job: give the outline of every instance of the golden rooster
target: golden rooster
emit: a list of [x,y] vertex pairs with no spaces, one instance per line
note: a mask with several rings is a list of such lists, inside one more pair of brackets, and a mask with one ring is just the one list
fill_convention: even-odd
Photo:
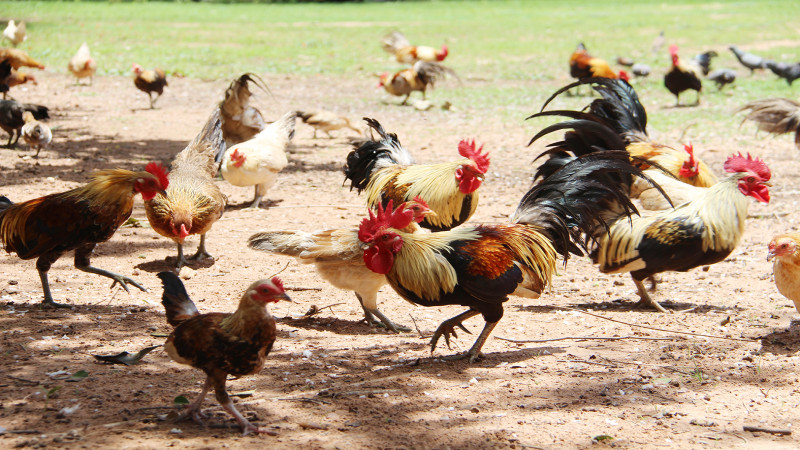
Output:
[[250,83],[267,91],[266,85],[257,75],[250,73],[245,73],[233,81],[227,89],[223,101],[219,104],[221,116],[223,136],[228,147],[250,140],[266,127],[266,123],[260,111],[249,103],[253,93],[249,87]]
[[304,123],[314,128],[313,138],[316,139],[318,130],[323,131],[327,134],[328,138],[334,138],[330,133],[332,131],[348,128],[361,135],[361,131],[352,125],[349,118],[329,111],[318,110],[312,111],[297,111],[296,114]]
[[224,179],[235,186],[255,186],[255,193],[254,200],[248,209],[258,209],[262,199],[268,189],[274,185],[277,180],[278,173],[288,165],[286,151],[295,133],[296,116],[293,111],[267,126],[250,140],[233,146],[227,149],[222,157],[221,174]]
[[22,66],[35,68],[43,70],[45,66],[36,60],[30,57],[25,51],[14,48],[0,48],[0,61],[9,61],[13,69],[17,70]]
[[[615,219],[616,210],[609,209],[605,214],[611,224],[609,232],[596,237],[596,247],[591,255],[603,273],[619,273],[630,272],[641,298],[640,305],[648,305],[662,312],[667,311],[649,296],[642,283],[644,279],[665,271],[687,271],[698,266],[712,264],[723,260],[734,250],[742,235],[748,207],[748,196],[765,203],[769,202],[769,181],[771,174],[764,161],[734,154],[726,162],[724,167],[729,176],[708,188],[700,189],[692,200],[665,211],[630,218],[625,215]],[[569,155],[600,155],[606,150],[623,148],[625,143],[607,127],[598,126],[600,122],[590,119],[589,113],[577,113],[573,111],[562,115],[572,118],[582,116],[582,120],[573,120],[548,127],[537,135],[535,140],[555,130],[569,129],[562,141],[553,143],[546,154],[550,157],[537,171],[536,177],[545,178],[551,173],[575,158]],[[619,179],[620,185],[630,192],[631,181]]]
[[135,172],[121,169],[107,170],[96,172],[88,184],[62,193],[57,193],[15,204],[5,197],[0,197],[0,240],[8,253],[15,252],[23,260],[37,258],[36,267],[39,273],[44,295],[43,305],[50,307],[70,307],[53,302],[47,275],[51,265],[65,253],[75,250],[74,265],[79,270],[113,279],[112,287],[118,283],[127,291],[130,284],[144,291],[144,287],[128,277],[91,266],[90,257],[97,244],[109,240],[115,232],[131,215],[136,194],[140,193],[145,202],[159,193],[163,195],[168,185],[166,169],[155,163],[149,163],[144,170]]
[[388,72],[383,73],[379,75],[379,83],[378,87],[383,87],[386,92],[394,96],[401,96],[405,95],[402,105],[406,104],[412,92],[417,91],[421,92],[424,100],[426,97],[426,90],[430,87],[434,87],[436,81],[443,78],[448,74],[455,75],[452,70],[440,64],[433,62],[418,61],[411,67],[392,74]]
[[[682,203],[698,195],[698,188],[706,188],[716,184],[717,178],[707,165],[695,157],[693,145],[685,145],[682,151],[651,141],[646,131],[647,114],[635,91],[626,81],[600,78],[590,78],[570,84],[556,91],[545,103],[542,110],[559,94],[580,85],[589,84],[601,97],[590,104],[587,111],[564,110],[541,112],[530,117],[555,116],[571,117],[578,126],[597,128],[596,135],[604,145],[596,146],[576,146],[573,150],[591,153],[605,149],[625,149],[637,166],[668,194],[668,200],[648,181],[638,178],[633,182],[629,193],[632,198],[638,198],[646,210],[663,210]],[[568,133],[563,141],[552,144],[553,148],[549,153],[560,158],[568,157],[561,147],[576,136]],[[565,122],[545,128],[532,139],[530,143],[553,131],[568,128],[572,122]],[[557,161],[553,167],[547,161],[540,170],[540,176],[546,176],[560,165]]]
[[581,41],[571,55],[569,60],[570,74],[572,77],[580,80],[586,78],[599,77],[615,79],[619,78],[619,74],[613,71],[605,60],[591,56],[584,45]]
[[15,22],[12,18],[8,23],[7,27],[3,30],[3,37],[11,42],[13,47],[16,47],[27,39],[26,29],[26,25],[24,21],[22,21],[18,24],[15,24]]
[[398,31],[393,31],[385,36],[382,40],[382,48],[387,52],[395,56],[396,60],[401,63],[408,64],[413,64],[418,61],[435,62],[441,62],[448,56],[449,52],[448,47],[444,44],[439,50],[429,46],[413,46],[404,35]]
[[[132,69],[135,75],[134,80],[134,84],[136,88],[148,94],[151,109],[154,109],[155,102],[159,99],[163,92],[164,87],[168,86],[165,72],[159,68],[155,68],[151,70],[146,70],[134,62]],[[153,98],[153,93],[155,93],[157,97]]]
[[222,214],[227,200],[213,180],[216,174],[215,155],[224,144],[222,136],[219,110],[217,107],[201,131],[185,149],[178,153],[172,163],[166,195],[159,195],[145,202],[146,214],[153,230],[177,243],[178,253],[176,265],[178,269],[187,264],[183,251],[183,244],[186,236],[200,234],[200,243],[196,253],[189,259],[195,259],[211,257],[207,252],[205,246],[206,234]]
[[789,133],[795,133],[795,145],[800,149],[800,102],[785,98],[769,98],[748,103],[737,110],[737,112],[749,111],[742,122],[749,120],[756,123],[758,129],[774,135]]
[[768,252],[767,261],[774,259],[773,268],[775,283],[780,293],[789,299],[793,302],[798,312],[800,312],[800,233],[788,233],[774,237],[768,245]]
[[[378,317],[385,327],[394,332],[411,330],[396,324],[377,309],[377,295],[379,290],[386,282],[385,276],[369,270],[364,264],[362,243],[358,240],[358,229],[334,229],[310,233],[299,231],[267,231],[254,234],[248,240],[248,246],[253,249],[295,257],[303,264],[313,264],[321,277],[335,287],[354,292],[364,312],[365,320],[368,325],[376,323],[375,317]],[[428,216],[434,214],[423,200],[419,197],[403,204],[403,209],[413,215],[412,220],[402,231],[412,233],[420,231],[418,223]]]
[[89,85],[93,84],[93,77],[97,68],[97,64],[95,60],[91,55],[90,49],[87,43],[83,42],[74,56],[69,60],[68,69],[76,78],[76,84],[80,84],[80,79],[85,78],[89,78]]
[[368,208],[375,209],[379,203],[385,205],[390,201],[399,204],[419,196],[425,200],[437,215],[424,218],[421,227],[436,231],[447,230],[465,222],[474,214],[478,203],[478,191],[488,170],[490,161],[488,153],[482,153],[483,147],[477,148],[474,141],[461,141],[458,146],[459,154],[466,159],[436,164],[417,165],[409,152],[402,146],[394,133],[387,133],[376,119],[365,118],[366,123],[379,134],[380,140],[369,140],[355,144],[355,149],[348,155],[344,170],[346,178],[351,181],[351,189],[355,188],[359,192],[366,191]]
[[431,339],[431,352],[442,336],[449,346],[450,337],[456,337],[456,327],[466,330],[461,322],[473,316],[482,315],[486,325],[468,352],[447,359],[468,358],[472,363],[481,357],[481,350],[486,340],[503,315],[503,304],[511,294],[536,299],[549,284],[556,269],[558,253],[567,259],[570,253],[580,254],[584,244],[579,232],[594,236],[603,232],[605,224],[599,214],[612,203],[622,211],[633,212],[633,206],[608,175],[619,172],[628,176],[640,173],[624,152],[609,152],[572,161],[530,190],[523,198],[510,224],[486,224],[460,227],[447,231],[414,234],[401,231],[412,219],[400,209],[392,211],[391,202],[363,221],[359,229],[358,238],[364,245],[363,256],[366,267],[385,276],[397,293],[410,302],[423,306],[460,305],[468,307],[467,311],[441,323]]

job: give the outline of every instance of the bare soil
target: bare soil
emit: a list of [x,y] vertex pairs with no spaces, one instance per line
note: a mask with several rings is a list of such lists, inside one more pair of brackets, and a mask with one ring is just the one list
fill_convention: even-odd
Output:
[[[279,338],[261,373],[228,382],[240,411],[278,436],[241,436],[232,419],[208,396],[208,426],[168,420],[177,396],[196,397],[204,381],[201,372],[172,362],[159,347],[134,366],[99,364],[93,357],[159,345],[169,331],[160,303],[161,289],[155,273],[170,269],[176,246],[149,228],[139,199],[133,214],[143,226],[121,228],[112,239],[96,248],[94,265],[131,276],[149,288],[149,292],[108,290],[109,280],[74,270],[70,256],[62,257],[49,272],[56,301],[74,304],[73,310],[40,310],[41,289],[34,263],[0,255],[0,447],[241,448],[260,445],[278,448],[581,448],[594,445],[627,448],[798,448],[798,433],[786,436],[742,430],[744,426],[791,430],[800,420],[800,326],[789,327],[796,309],[775,290],[765,246],[772,235],[797,228],[798,164],[792,138],[753,138],[752,129],[723,125],[695,146],[718,173],[728,153],[747,150],[766,159],[774,172],[773,204],[752,206],[744,240],[728,259],[705,270],[664,274],[655,294],[675,315],[630,309],[638,297],[628,275],[602,275],[589,261],[573,258],[538,301],[510,298],[505,315],[484,348],[485,358],[477,363],[442,361],[440,357],[468,349],[483,324],[478,317],[465,324],[472,332],[431,353],[427,341],[439,322],[463,311],[460,307],[424,308],[408,304],[387,287],[380,293],[379,308],[389,317],[415,331],[397,334],[359,322],[363,315],[354,295],[328,286],[308,265],[246,248],[246,237],[259,230],[353,227],[364,215],[363,199],[342,185],[341,167],[349,148],[343,131],[334,139],[312,139],[312,129],[299,122],[289,164],[260,211],[244,211],[253,191],[218,181],[231,205],[208,236],[208,250],[216,257],[181,273],[200,311],[232,311],[247,284],[280,271],[296,303],[272,308],[278,322]],[[126,77],[98,77],[93,86],[76,86],[63,74],[42,73],[39,85],[14,91],[16,99],[51,106],[54,143],[35,161],[26,146],[0,150],[0,194],[19,201],[79,186],[93,170],[116,167],[139,168],[152,159],[167,163],[200,129],[228,82],[173,78],[154,111]],[[369,114],[397,133],[422,163],[454,159],[458,140],[469,137],[485,143],[493,158],[474,222],[503,222],[530,185],[531,162],[544,146],[524,147],[538,125],[521,121],[541,104],[533,104],[510,122],[476,104],[424,111],[380,101],[381,94],[364,91],[375,80],[318,76],[299,79],[267,75],[274,98],[262,94],[256,101],[269,118],[293,109],[324,108],[359,118]],[[520,82],[520,90],[535,89],[544,97],[566,78],[546,89]],[[659,139],[676,142],[682,130],[660,130]],[[437,105],[447,98],[447,87],[430,95]],[[76,382],[62,379],[83,369],[89,376]]]

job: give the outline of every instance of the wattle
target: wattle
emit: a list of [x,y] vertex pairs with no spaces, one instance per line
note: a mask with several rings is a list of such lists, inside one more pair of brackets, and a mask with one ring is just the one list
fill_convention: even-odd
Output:
[[366,266],[374,272],[385,275],[391,271],[393,264],[393,256],[391,252],[387,251],[383,251],[376,246],[372,246],[364,251],[363,257]]
[[459,183],[459,189],[461,193],[465,194],[469,194],[475,191],[479,188],[481,184],[481,180],[476,177],[472,176],[468,176],[461,179]]

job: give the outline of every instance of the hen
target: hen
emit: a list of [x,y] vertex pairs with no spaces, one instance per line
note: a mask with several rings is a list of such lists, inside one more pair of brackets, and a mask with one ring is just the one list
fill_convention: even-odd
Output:
[[221,115],[223,136],[228,147],[250,140],[267,126],[260,111],[249,103],[252,95],[249,85],[252,84],[266,90],[266,86],[260,78],[251,73],[245,73],[231,83],[225,93],[225,97],[219,106]]
[[9,140],[6,146],[9,147],[16,145],[21,135],[21,130],[25,122],[23,115],[26,111],[31,113],[36,120],[42,120],[49,119],[49,115],[48,108],[42,105],[30,104],[25,104],[12,100],[0,100],[0,128],[9,134]]
[[734,82],[736,78],[736,72],[730,69],[721,68],[713,71],[708,75],[708,79],[715,82],[717,89],[720,90],[725,86]]
[[[375,317],[379,318],[386,328],[394,332],[409,331],[408,328],[395,324],[377,308],[377,295],[379,290],[386,282],[385,276],[369,270],[364,263],[357,229],[334,229],[309,233],[301,231],[267,231],[254,234],[248,239],[248,246],[253,249],[295,257],[303,264],[313,264],[318,274],[336,288],[355,291],[354,292],[364,312],[366,324],[376,323]],[[402,231],[409,233],[420,231],[418,223],[433,213],[422,199],[417,198],[402,205],[413,213],[412,221]]]
[[93,77],[97,68],[97,64],[94,58],[91,57],[90,49],[87,43],[84,41],[74,56],[69,60],[68,69],[76,78],[76,84],[80,84],[80,79],[85,78],[89,78],[89,85],[93,84]]
[[450,336],[455,337],[456,327],[466,330],[462,324],[464,320],[477,315],[483,315],[486,324],[472,347],[463,354],[448,358],[468,358],[472,362],[480,358],[482,346],[503,315],[503,304],[511,294],[537,299],[549,283],[556,270],[558,253],[566,259],[570,253],[582,254],[580,248],[585,245],[579,233],[595,236],[605,230],[601,212],[612,202],[623,211],[631,212],[635,210],[617,184],[609,178],[609,173],[636,174],[640,171],[630,163],[626,152],[594,155],[571,162],[529,191],[522,199],[511,224],[462,226],[449,231],[411,234],[400,230],[411,221],[411,215],[401,209],[391,211],[391,203],[363,221],[359,229],[358,238],[364,245],[363,256],[366,266],[377,273],[386,275],[387,281],[398,294],[410,302],[423,306],[460,305],[468,307],[467,311],[441,323],[431,339],[431,351],[442,336],[449,346]]
[[774,237],[768,245],[768,252],[767,261],[774,259],[773,268],[775,283],[780,293],[789,299],[793,302],[798,312],[800,312],[800,233],[789,233]]
[[366,123],[379,134],[380,140],[368,140],[361,143],[348,155],[344,170],[346,178],[351,181],[351,189],[355,188],[359,193],[366,191],[368,208],[375,209],[379,203],[385,206],[391,201],[398,205],[419,196],[425,200],[436,215],[427,217],[420,223],[422,227],[436,231],[447,230],[465,222],[474,214],[478,203],[478,191],[488,170],[490,162],[488,153],[481,153],[483,147],[476,148],[475,142],[461,141],[458,146],[459,154],[466,159],[436,164],[418,165],[408,151],[402,146],[394,133],[387,133],[376,119],[365,118]]
[[746,68],[750,69],[752,75],[756,69],[762,69],[766,67],[766,60],[761,57],[751,53],[742,51],[736,46],[732,45],[729,48],[735,56],[738,61]]
[[9,21],[7,26],[3,32],[3,37],[8,40],[12,43],[13,47],[16,47],[27,39],[26,29],[26,25],[24,21],[22,21],[17,25],[13,19]]
[[[742,235],[748,207],[748,196],[766,204],[769,200],[768,182],[772,174],[762,160],[734,155],[727,159],[724,167],[729,176],[708,188],[699,190],[692,199],[671,209],[643,216],[614,218],[615,211],[608,210],[610,231],[598,237],[592,257],[603,273],[630,273],[641,297],[640,305],[648,305],[660,311],[667,311],[649,296],[642,283],[644,279],[665,271],[687,271],[698,266],[711,264],[724,260],[736,247]],[[550,157],[538,170],[537,177],[546,177],[554,170],[574,159],[568,155],[583,155],[621,148],[626,144],[606,127],[599,126],[596,120],[573,120],[545,128],[535,139],[557,130],[568,129],[562,141],[556,142],[548,153]],[[630,191],[631,182],[620,180],[623,191]],[[565,115],[572,118],[577,116],[573,112]]]
[[206,381],[199,397],[179,416],[178,420],[189,418],[202,424],[202,420],[207,417],[201,410],[201,406],[209,389],[213,387],[218,402],[240,425],[243,435],[254,433],[271,433],[253,425],[238,412],[228,394],[226,388],[227,375],[238,377],[254,374],[261,370],[276,338],[276,324],[267,307],[269,303],[276,303],[281,300],[292,301],[285,292],[281,280],[277,277],[256,281],[247,288],[240,301],[237,309],[233,314],[219,313],[200,314],[190,298],[178,276],[170,272],[161,272],[157,275],[162,281],[164,288],[162,303],[165,307],[167,322],[175,328],[164,345],[165,350],[173,361],[200,369],[206,374]]
[[672,94],[676,96],[676,106],[680,104],[679,95],[686,90],[693,90],[697,92],[697,99],[695,104],[699,106],[700,93],[702,89],[702,82],[703,68],[693,60],[688,63],[682,63],[678,55],[678,48],[675,44],[669,47],[672,63],[671,69],[664,75],[664,85]]
[[183,244],[187,236],[197,234],[201,236],[197,252],[189,259],[197,259],[211,256],[206,252],[205,245],[206,234],[221,216],[227,200],[213,180],[216,173],[215,154],[224,148],[218,107],[210,117],[202,130],[188,146],[177,154],[172,164],[166,196],[159,195],[145,202],[146,214],[153,230],[177,243],[178,253],[176,265],[178,269],[187,264],[183,254]]
[[[30,82],[34,85],[38,85],[36,78],[31,74],[15,70],[10,68],[10,63],[3,61],[5,62],[0,62],[0,91],[4,91],[4,88],[10,88]],[[8,76],[5,77],[5,81],[3,81],[4,65],[8,65]],[[3,92],[3,99],[7,98],[7,92]]]
[[13,205],[6,197],[0,198],[0,240],[7,252],[14,252],[23,260],[38,258],[36,264],[43,290],[45,306],[68,306],[54,303],[50,290],[47,274],[52,264],[67,252],[75,250],[74,264],[77,269],[114,279],[113,287],[117,282],[127,291],[127,282],[144,291],[143,287],[128,277],[91,266],[90,257],[96,245],[111,238],[115,232],[131,215],[135,196],[139,192],[145,201],[164,191],[168,184],[166,169],[155,163],[149,163],[144,171],[139,172],[117,169],[96,172],[88,184],[62,193],[57,193]]
[[749,111],[742,122],[749,120],[755,122],[759,130],[775,135],[787,133],[795,133],[795,144],[800,149],[800,102],[785,98],[771,98],[751,102],[738,109],[737,112]]
[[10,62],[13,69],[18,69],[24,66],[45,70],[45,66],[36,60],[30,57],[25,51],[14,48],[0,48],[0,61],[6,60]]
[[291,112],[267,126],[251,140],[232,146],[226,150],[222,159],[221,174],[224,179],[235,186],[255,186],[255,197],[249,209],[258,209],[262,199],[268,189],[274,185],[277,180],[278,173],[288,165],[286,150],[294,136],[296,119],[295,113]]
[[[134,63],[132,67],[135,75],[134,80],[134,85],[140,90],[148,94],[151,109],[154,109],[155,102],[159,99],[163,92],[164,87],[168,85],[165,72],[159,68],[155,68],[151,70],[145,70],[139,65]],[[153,93],[155,93],[157,97],[153,98]]]
[[765,64],[772,72],[780,78],[785,79],[790,87],[794,81],[800,78],[800,63],[790,64],[768,60]]
[[442,62],[449,54],[447,45],[442,45],[440,50],[427,46],[413,46],[404,35],[396,30],[386,35],[382,40],[382,48],[387,52],[394,55],[397,61],[401,63],[412,64],[418,61],[433,62]]
[[392,74],[388,72],[380,74],[378,87],[383,87],[386,92],[394,96],[406,96],[401,104],[406,105],[412,92],[417,91],[421,92],[424,100],[426,97],[426,92],[429,87],[434,87],[435,83],[449,74],[455,76],[455,72],[448,68],[440,64],[433,62],[418,61],[411,67]]
[[352,125],[349,118],[329,111],[317,110],[312,111],[297,111],[296,114],[304,123],[314,128],[314,133],[313,138],[316,139],[318,130],[325,132],[329,138],[334,138],[329,132],[346,128],[350,129],[361,135],[361,131]]
[[36,148],[36,153],[34,158],[38,158],[40,151],[50,143],[52,139],[52,133],[49,127],[45,124],[35,119],[33,115],[30,111],[25,111],[23,114],[23,119],[25,123],[21,129],[21,134],[24,141],[29,145],[31,149]]

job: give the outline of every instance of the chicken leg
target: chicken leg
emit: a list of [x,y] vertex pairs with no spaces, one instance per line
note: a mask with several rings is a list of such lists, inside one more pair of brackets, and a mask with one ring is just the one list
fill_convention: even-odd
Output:
[[251,433],[275,435],[275,433],[258,427],[249,422],[246,418],[239,413],[228,394],[225,386],[227,379],[227,375],[223,373],[221,374],[216,374],[212,379],[215,391],[216,399],[225,410],[227,412],[232,416],[233,416],[242,429],[242,435],[245,436]]
[[[408,332],[412,330],[410,328],[400,325],[394,323],[374,306],[371,307],[367,305],[359,293],[354,292],[364,312],[365,320],[368,325],[381,325],[381,322],[387,329],[396,333],[403,332]],[[366,302],[372,305],[375,305],[375,299],[371,299],[373,300]],[[374,316],[377,316],[380,322],[377,321]]]
[[204,420],[209,417],[203,413],[200,408],[204,400],[206,395],[212,384],[212,380],[210,376],[207,376],[204,386],[200,394],[194,402],[193,402],[176,418],[176,422],[184,420],[190,417],[197,423],[204,426]]
[[71,305],[63,304],[54,302],[49,286],[49,282],[47,274],[51,266],[64,252],[57,252],[55,253],[51,253],[45,254],[38,258],[36,264],[37,270],[38,270],[42,286],[44,298],[42,302],[42,306],[48,308],[71,308]]
[[640,301],[635,305],[635,308],[640,308],[648,306],[653,308],[660,312],[665,313],[670,313],[671,311],[667,310],[661,305],[650,297],[642,281],[632,278],[636,286],[640,297]]
[[196,253],[189,258],[191,260],[198,260],[204,258],[214,258],[206,251],[205,244],[206,235],[205,233],[200,236],[200,242]]
[[[449,349],[449,336],[457,337],[455,330],[456,326],[460,328],[467,333],[472,334],[463,326],[462,322],[467,319],[480,314],[477,310],[469,310],[441,323],[435,332],[431,340],[431,353],[434,349],[439,338],[443,335]],[[489,322],[487,321],[482,331],[471,348],[466,352],[459,354],[443,357],[444,360],[459,360],[469,357],[470,364],[475,362],[483,356],[480,351],[486,340],[498,322]]]
[[255,187],[254,199],[250,206],[245,210],[258,210],[260,207],[261,201],[267,190],[264,184],[256,184]]
[[78,248],[75,251],[74,265],[78,270],[103,276],[114,280],[111,286],[112,289],[117,283],[127,292],[130,293],[130,291],[127,284],[130,284],[144,292],[148,290],[132,279],[122,275],[102,269],[94,267],[90,265],[90,256],[96,245],[95,243],[91,243]]

